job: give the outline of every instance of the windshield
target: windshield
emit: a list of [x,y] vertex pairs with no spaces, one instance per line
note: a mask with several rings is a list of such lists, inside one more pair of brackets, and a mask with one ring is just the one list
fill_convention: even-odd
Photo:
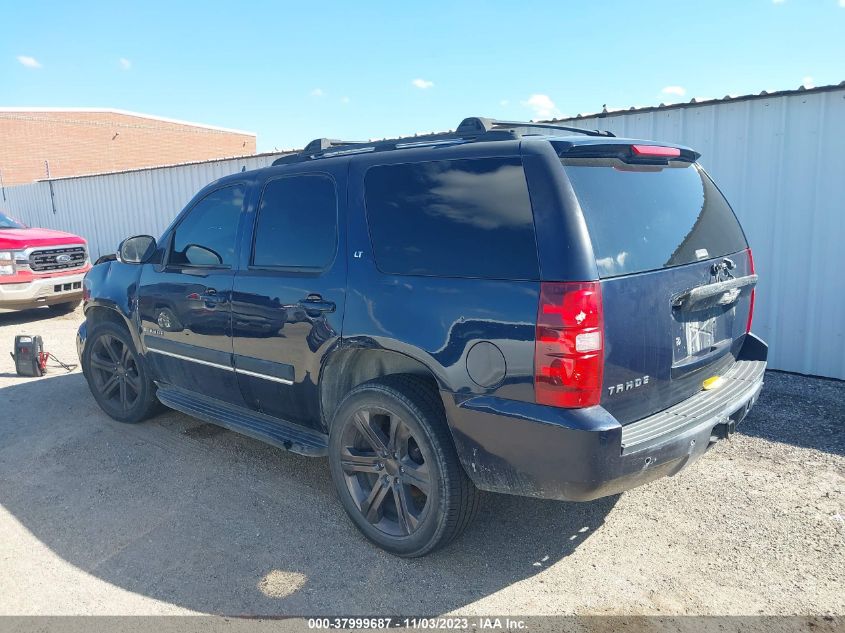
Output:
[[605,278],[676,266],[726,255],[745,249],[747,245],[741,228],[728,203],[707,175],[695,165],[681,161],[673,161],[667,166],[634,166],[615,159],[564,159],[563,163],[582,208],[593,243],[600,277]]
[[13,219],[0,212],[0,229],[22,229],[27,228],[24,224]]

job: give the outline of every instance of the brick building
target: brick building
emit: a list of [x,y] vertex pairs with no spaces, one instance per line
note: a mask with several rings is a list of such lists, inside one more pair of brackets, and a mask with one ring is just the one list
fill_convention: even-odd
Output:
[[55,178],[254,154],[256,150],[256,137],[254,133],[203,125],[112,109],[58,108],[0,108],[0,177],[5,186],[28,183],[47,177],[47,163],[50,177]]

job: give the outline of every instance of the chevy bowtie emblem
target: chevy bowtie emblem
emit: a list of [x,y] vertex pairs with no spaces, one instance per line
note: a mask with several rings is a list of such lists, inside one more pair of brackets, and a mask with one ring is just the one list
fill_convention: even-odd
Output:
[[732,259],[725,258],[718,262],[711,265],[711,275],[714,277],[716,282],[725,281],[735,278],[731,271],[735,269],[736,266]]

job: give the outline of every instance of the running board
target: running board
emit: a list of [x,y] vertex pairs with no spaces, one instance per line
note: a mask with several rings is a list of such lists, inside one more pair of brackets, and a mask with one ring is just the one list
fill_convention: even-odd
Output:
[[289,451],[308,456],[326,456],[328,451],[328,435],[257,412],[249,410],[167,385],[158,385],[157,398],[166,406],[186,414]]

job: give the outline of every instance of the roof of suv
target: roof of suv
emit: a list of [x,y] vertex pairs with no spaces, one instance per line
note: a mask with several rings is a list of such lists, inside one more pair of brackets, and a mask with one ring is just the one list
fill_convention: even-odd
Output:
[[412,148],[444,146],[480,142],[515,140],[528,136],[562,136],[562,132],[574,133],[573,139],[604,137],[615,137],[611,132],[595,130],[587,130],[556,124],[524,122],[501,121],[480,117],[471,117],[463,120],[454,131],[369,142],[354,142],[323,138],[312,140],[301,152],[281,157],[273,162],[273,166],[303,162],[315,159]]
[[[576,146],[655,144],[652,140],[619,138],[609,131],[587,130],[551,123],[502,121],[481,117],[471,117],[463,120],[454,131],[365,142],[346,141],[324,138],[313,139],[302,151],[283,156],[275,160],[271,165],[247,173],[261,173],[279,166],[298,165],[315,160],[348,157],[404,149],[449,147],[475,143],[533,140],[555,142],[561,152]],[[672,144],[685,152],[687,160],[697,160],[698,154],[689,148]],[[243,173],[220,178],[214,184],[243,178]]]

